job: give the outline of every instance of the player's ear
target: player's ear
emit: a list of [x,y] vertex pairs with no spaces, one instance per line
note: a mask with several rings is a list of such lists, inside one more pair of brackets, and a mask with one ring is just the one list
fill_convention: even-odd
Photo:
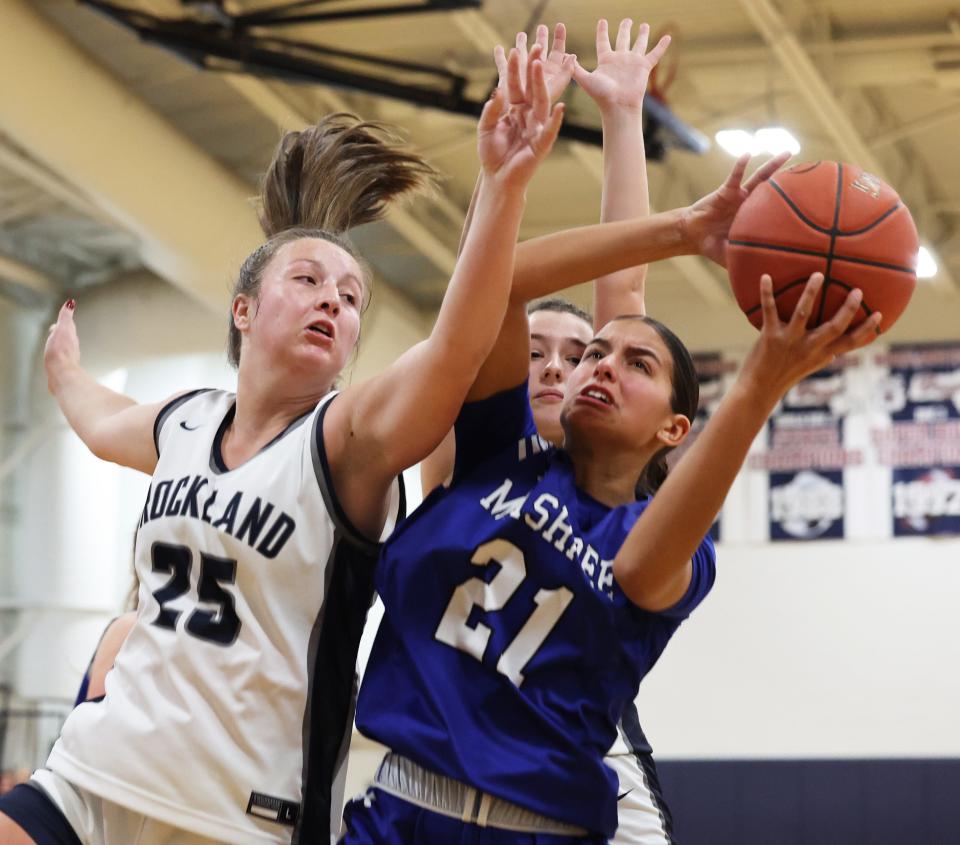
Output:
[[657,437],[664,446],[674,448],[679,445],[685,440],[691,429],[691,423],[689,419],[686,415],[678,413],[673,413],[668,417],[666,422],[657,433]]
[[253,317],[254,309],[252,298],[245,294],[240,293],[235,296],[232,305],[232,319],[237,330],[243,332],[249,329]]

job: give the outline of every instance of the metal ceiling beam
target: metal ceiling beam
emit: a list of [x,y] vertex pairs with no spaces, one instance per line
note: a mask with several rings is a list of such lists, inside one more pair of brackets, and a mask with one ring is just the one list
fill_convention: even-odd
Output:
[[59,294],[60,287],[45,275],[34,268],[8,256],[0,254],[0,279],[46,297],[52,297]]
[[960,103],[956,103],[948,107],[903,124],[888,131],[874,135],[871,139],[870,144],[874,149],[891,144],[909,137],[932,129],[960,118]]
[[[883,177],[885,168],[856,128],[809,54],[770,0],[740,0],[741,6],[771,49],[806,104],[836,145],[841,157]],[[938,274],[931,282],[934,287],[954,295],[959,292],[954,279],[947,268],[941,264]]]
[[6,85],[0,112],[0,127],[15,143],[112,218],[139,237],[144,265],[213,309],[226,308],[228,271],[263,239],[249,201],[250,187],[194,145],[23,0],[5,0],[0,31],[0,78],[29,80],[29,84]]
[[13,174],[38,189],[43,193],[63,203],[67,206],[85,215],[106,223],[112,224],[116,222],[76,189],[57,175],[19,150],[12,147],[0,138],[0,168]]
[[[875,86],[904,86],[942,82],[943,72],[938,69],[936,57],[932,50],[918,48],[896,51],[839,52],[828,57],[823,50],[805,48],[810,56],[817,60],[829,61],[829,74],[832,86],[836,89]],[[771,77],[769,55],[767,47],[710,47],[701,56],[689,45],[684,44],[684,71],[692,76],[699,87],[718,92],[729,91],[739,95],[743,92],[746,83],[753,79],[755,88],[768,88],[779,80]]]

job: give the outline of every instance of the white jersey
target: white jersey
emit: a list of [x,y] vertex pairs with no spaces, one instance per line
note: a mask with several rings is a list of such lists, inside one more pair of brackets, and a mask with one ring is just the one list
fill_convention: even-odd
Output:
[[[243,465],[227,471],[219,447],[234,412],[235,396],[221,391],[201,391],[173,401],[159,415],[154,429],[159,458],[138,529],[135,564],[140,583],[138,619],[106,680],[106,695],[101,701],[81,704],[68,718],[47,765],[69,781],[104,798],[177,827],[236,845],[313,845],[328,841],[339,827],[347,748],[352,727],[356,652],[372,595],[377,546],[362,539],[349,525],[333,493],[322,443],[322,419],[331,397],[326,398]],[[402,513],[404,491],[397,481],[387,531]]]

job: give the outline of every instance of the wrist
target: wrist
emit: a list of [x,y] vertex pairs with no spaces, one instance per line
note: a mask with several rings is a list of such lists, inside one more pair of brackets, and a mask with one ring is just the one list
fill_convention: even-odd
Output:
[[642,129],[643,104],[642,100],[635,104],[626,105],[614,102],[604,103],[599,106],[603,128],[607,130],[614,129]]
[[528,180],[515,174],[504,174],[499,171],[492,172],[484,169],[481,173],[481,178],[478,187],[478,198],[492,203],[521,204],[525,203]]
[[679,245],[678,254],[684,254],[701,255],[702,251],[700,243],[691,227],[692,209],[691,205],[668,212],[674,219],[674,225]]
[[749,357],[728,393],[731,402],[738,410],[738,414],[743,416],[745,425],[748,419],[752,419],[761,425],[772,413],[784,391],[780,391],[772,381],[764,378],[752,368]]
[[55,395],[73,382],[82,371],[78,363],[71,361],[61,361],[48,364],[47,369],[48,390]]

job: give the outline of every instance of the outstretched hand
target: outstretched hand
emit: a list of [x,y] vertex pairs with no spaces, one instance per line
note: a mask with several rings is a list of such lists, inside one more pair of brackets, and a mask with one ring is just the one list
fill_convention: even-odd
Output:
[[699,200],[683,212],[684,235],[696,252],[725,267],[729,231],[736,213],[753,190],[766,181],[790,158],[790,153],[783,153],[767,161],[744,183],[743,179],[750,156],[746,155],[739,158],[724,183],[716,190]]
[[512,49],[507,59],[506,88],[497,88],[483,109],[478,128],[478,151],[485,178],[516,187],[525,188],[536,168],[552,147],[559,131],[564,112],[562,103],[551,107],[540,54],[542,49],[537,43],[529,54],[525,74],[521,72],[521,58],[517,49]]
[[[576,64],[576,55],[566,53],[566,31],[563,22],[555,25],[552,49],[548,49],[549,30],[547,26],[541,24],[536,29],[534,47],[539,47],[543,65],[544,77],[551,103],[556,102],[565,91],[573,75]],[[515,49],[518,55],[520,79],[525,80],[530,59],[527,47],[527,36],[525,32],[521,32],[516,35]],[[498,86],[502,92],[507,94],[508,63],[507,56],[502,46],[498,45],[493,52],[499,76]]]
[[75,300],[69,299],[60,309],[56,322],[50,326],[44,352],[44,364],[48,378],[48,385],[52,389],[52,383],[57,374],[65,367],[74,366],[79,366],[80,358],[80,350],[78,337],[74,320]]
[[663,36],[651,50],[647,52],[650,28],[647,23],[640,23],[637,39],[632,48],[630,43],[633,21],[628,18],[620,22],[615,48],[611,47],[606,19],[599,19],[596,35],[597,68],[589,73],[578,62],[574,71],[574,78],[578,84],[598,105],[602,113],[617,109],[641,110],[650,74],[668,48],[671,39],[669,35]]
[[760,336],[745,360],[740,377],[774,401],[779,400],[787,390],[806,376],[823,368],[839,356],[866,345],[877,337],[882,315],[876,312],[850,332],[846,333],[861,304],[863,291],[854,288],[831,319],[810,330],[807,325],[824,282],[824,274],[814,273],[808,281],[789,320],[785,323],[779,318],[770,275],[763,275],[760,281],[760,298],[763,320]]

